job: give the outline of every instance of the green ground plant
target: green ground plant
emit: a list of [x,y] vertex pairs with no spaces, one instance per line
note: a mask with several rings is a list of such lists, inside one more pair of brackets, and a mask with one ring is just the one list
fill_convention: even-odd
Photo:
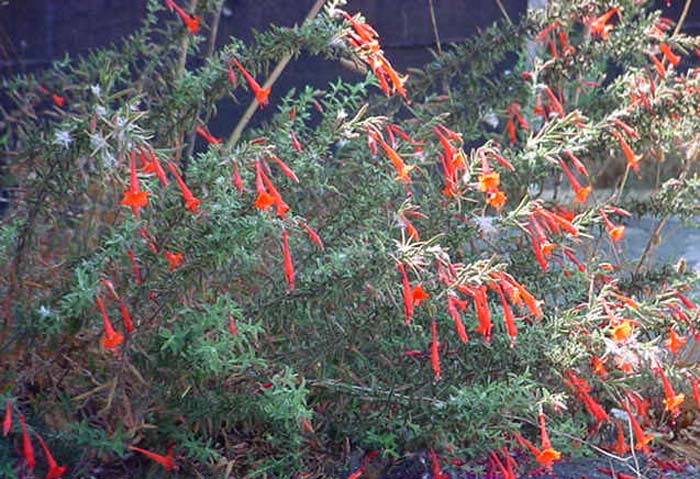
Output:
[[[0,402],[4,407],[0,477],[97,477],[360,477],[374,462],[390,462],[412,451],[428,451],[434,478],[448,467],[513,478],[536,466],[548,469],[564,455],[608,451],[623,471],[640,473],[637,454],[655,458],[678,437],[679,416],[700,399],[696,356],[698,312],[691,293],[697,274],[683,265],[650,265],[658,234],[653,234],[641,258],[625,255],[624,223],[633,215],[653,215],[660,231],[672,215],[697,225],[700,73],[688,66],[700,43],[643,1],[554,1],[514,23],[506,18],[470,40],[449,47],[409,75],[396,72],[382,52],[379,37],[359,13],[344,13],[341,1],[318,2],[302,26],[271,27],[246,44],[232,37],[222,49],[212,49],[222,2],[201,0],[190,14],[171,1],[150,0],[142,28],[115,47],[59,62],[45,73],[3,79],[3,182],[11,197],[0,228],[2,320],[0,324]],[[358,71],[356,81],[336,80],[320,91],[303,85],[287,93],[262,125],[251,127],[247,123],[288,61],[302,55],[323,56]],[[248,102],[257,98],[226,139],[215,138],[206,130],[223,101]],[[622,164],[611,189],[598,189],[595,179]],[[628,194],[646,184],[651,189],[643,201]]]

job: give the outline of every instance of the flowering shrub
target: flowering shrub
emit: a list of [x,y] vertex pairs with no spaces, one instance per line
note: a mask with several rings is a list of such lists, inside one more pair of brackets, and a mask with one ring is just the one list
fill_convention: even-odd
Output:
[[[662,15],[633,0],[555,2],[515,24],[504,21],[471,40],[453,46],[410,76],[396,71],[382,50],[380,37],[359,13],[343,11],[340,1],[318,2],[303,25],[291,28],[272,27],[247,45],[234,38],[221,50],[206,54],[204,33],[214,35],[219,2],[203,2],[192,14],[172,0],[150,0],[143,27],[119,46],[59,64],[39,75],[4,80],[4,96],[12,105],[2,125],[11,195],[1,232],[3,318],[0,351],[4,439],[0,444],[0,475],[27,478],[32,470],[47,477],[146,477],[147,470],[189,477],[361,477],[379,453],[386,459],[427,448],[434,478],[447,467],[484,470],[508,479],[534,467],[549,469],[578,446],[606,449],[631,469],[630,455],[645,454],[669,468],[655,453],[688,403],[700,404],[699,377],[688,347],[698,338],[698,312],[690,291],[696,276],[682,265],[651,267],[648,256],[670,214],[690,220],[696,215],[700,74],[682,64],[700,45]],[[262,127],[247,127],[250,116],[267,104],[275,80],[288,61],[301,53],[338,59],[366,73],[365,79],[288,92]],[[660,221],[641,258],[625,258],[625,223],[642,212]],[[252,104],[227,139],[215,137],[206,126],[229,96]],[[624,165],[613,190],[599,190],[595,181],[614,162]],[[654,178],[650,198],[638,204],[627,193]],[[348,446],[364,455],[350,470],[337,463]],[[206,145],[195,153],[196,137]]]

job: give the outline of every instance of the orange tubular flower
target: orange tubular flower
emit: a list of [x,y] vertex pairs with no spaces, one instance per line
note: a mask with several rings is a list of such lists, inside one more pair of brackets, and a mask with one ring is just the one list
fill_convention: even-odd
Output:
[[285,176],[297,183],[299,183],[299,179],[291,168],[286,165],[281,159],[274,155],[271,155],[267,158],[272,161],[279,166]]
[[658,75],[661,79],[665,79],[666,75],[666,69],[662,62],[655,55],[651,53],[647,53],[649,58],[653,64],[656,70]]
[[547,96],[552,107],[557,113],[560,118],[564,118],[565,115],[563,107],[561,103],[557,97],[548,86],[544,87],[544,91]]
[[242,178],[239,169],[238,165],[234,163],[233,165],[232,182],[234,186],[239,193],[243,193],[244,188],[243,185]]
[[455,329],[459,337],[461,342],[466,344],[468,341],[468,335],[461,319],[460,313],[458,309],[458,298],[452,294],[448,294],[447,299],[447,311],[450,316],[454,321]]
[[51,453],[43,439],[39,434],[34,434],[39,442],[45,456],[47,464],[48,470],[45,479],[60,479],[67,470],[67,466],[59,466],[54,458]]
[[551,445],[546,428],[544,415],[541,410],[538,417],[539,420],[541,437],[541,452],[535,457],[536,461],[543,465],[547,470],[551,470],[552,463],[560,459],[561,453],[552,448]]
[[511,349],[514,345],[517,337],[517,328],[513,314],[509,304],[508,303],[502,288],[494,283],[493,283],[492,289],[494,289],[498,295],[500,299],[503,311],[504,320],[506,328],[506,332],[510,339],[510,345]]
[[681,348],[686,344],[687,340],[685,337],[679,336],[672,328],[669,333],[669,337],[664,341],[664,345],[673,353],[671,354],[677,355]]
[[494,208],[499,212],[503,207],[507,201],[507,197],[503,191],[499,190],[490,190],[486,192],[486,203]]
[[576,171],[584,176],[588,177],[589,175],[585,166],[580,159],[576,157],[573,153],[568,150],[565,150],[564,153],[571,161]]
[[304,229],[311,240],[317,245],[319,249],[324,250],[324,245],[319,235],[307,224],[303,221],[299,221],[299,225]]
[[595,36],[598,35],[602,40],[607,40],[609,35],[609,31],[613,28],[613,25],[608,25],[607,22],[611,19],[614,14],[618,13],[618,7],[614,7],[607,11],[607,12],[591,21],[589,25],[591,31],[591,35]]
[[659,375],[662,381],[665,399],[663,401],[665,406],[665,410],[670,412],[673,417],[674,417],[681,413],[679,408],[685,398],[685,394],[676,394],[665,373],[662,367],[657,367],[656,371]]
[[185,183],[179,173],[177,169],[173,163],[168,163],[168,167],[172,174],[173,174],[185,200],[185,208],[193,213],[197,213],[201,201],[194,196]]
[[[149,157],[149,162],[144,166],[142,171],[145,173],[155,173],[159,180],[163,186],[167,186],[169,183],[166,174],[156,156],[153,150],[148,146],[145,152]],[[143,149],[139,148],[142,153]]]
[[254,206],[259,209],[264,211],[270,208],[275,202],[274,196],[267,192],[264,183],[262,169],[259,161],[257,159],[255,163],[256,177],[256,188],[258,195],[255,202],[254,201]]
[[539,419],[541,438],[541,447],[537,449],[532,443],[515,432],[512,433],[518,443],[530,450],[531,453],[535,456],[535,460],[541,464],[547,471],[551,471],[553,462],[559,460],[561,456],[561,453],[552,448],[545,425],[544,413],[540,411],[539,415]]
[[434,318],[431,322],[431,333],[430,358],[435,380],[439,380],[441,373],[439,358],[439,354],[438,349],[439,349],[437,328],[437,324]]
[[589,386],[585,379],[578,378],[571,370],[567,370],[568,382],[566,379],[565,381],[569,387],[573,389],[576,395],[584,404],[586,408],[596,422],[596,427],[600,425],[600,423],[609,421],[609,417],[607,413],[589,394]]
[[611,134],[616,137],[622,149],[628,163],[628,166],[632,168],[635,172],[639,172],[639,162],[643,157],[643,155],[636,155],[631,148],[619,131],[612,129]]
[[645,434],[636,417],[632,413],[627,402],[623,400],[621,404],[629,419],[636,439],[635,449],[642,450],[645,454],[649,454],[651,451],[648,444],[653,438],[653,436],[649,434]]
[[283,230],[282,235],[282,247],[284,260],[283,264],[285,276],[287,283],[289,292],[295,289],[294,271],[292,259],[288,241],[288,232],[285,230]]
[[486,343],[490,341],[492,326],[487,298],[486,287],[482,285],[477,288],[475,288],[473,297],[478,319],[479,325],[475,331],[482,334]]
[[195,16],[190,14],[186,12],[178,5],[172,0],[166,0],[166,4],[170,9],[175,11],[181,19],[183,23],[186,27],[190,34],[194,34],[198,32],[200,27],[201,16]]
[[405,183],[411,183],[411,179],[409,176],[410,171],[415,167],[412,165],[406,165],[402,158],[398,154],[390,145],[386,143],[378,132],[372,131],[373,138],[378,142],[393,165],[397,173],[397,179]]
[[165,456],[158,454],[152,452],[135,446],[129,446],[128,449],[138,452],[142,454],[156,462],[164,467],[166,471],[177,470],[177,466],[173,458],[173,453],[174,445],[170,445],[167,450],[167,454]]
[[401,223],[406,230],[410,239],[414,241],[419,241],[419,234],[417,230],[411,222],[407,219],[405,215],[401,214],[400,213],[399,218]]
[[366,467],[360,467],[348,476],[347,479],[359,479],[366,471]]
[[696,406],[700,407],[700,378],[692,376],[689,372],[688,374],[688,378],[691,384],[691,388],[692,396],[696,404]]
[[298,152],[302,152],[302,146],[297,137],[294,131],[290,129],[290,137],[293,149]]
[[262,88],[257,82],[247,71],[236,58],[231,59],[231,60],[241,72],[248,84],[251,90],[254,94],[256,100],[259,104],[261,109],[269,103],[268,97],[271,91],[271,87]]
[[660,43],[659,48],[665,59],[670,63],[676,67],[681,61],[681,57],[673,53],[670,47],[665,43]]
[[146,206],[148,203],[148,192],[140,191],[138,179],[136,172],[136,167],[135,154],[132,150],[129,154],[130,172],[130,188],[123,193],[123,197],[120,203],[121,205],[130,206],[136,218],[140,218],[139,209]]
[[405,324],[409,324],[412,318],[413,312],[413,304],[412,293],[407,273],[405,267],[402,263],[397,263],[397,266],[401,274],[402,278],[402,295],[404,307],[405,319]]
[[559,163],[560,168],[562,169],[570,183],[575,194],[573,201],[575,203],[584,203],[587,199],[592,190],[592,186],[582,187],[567,166],[561,159]]
[[232,87],[235,88],[237,87],[237,78],[235,72],[231,66],[230,62],[226,62],[227,71],[227,75],[230,83],[231,83]]
[[271,181],[264,172],[261,172],[262,179],[264,183],[266,188],[273,199],[273,203],[275,206],[275,211],[277,215],[281,218],[286,218],[286,214],[290,208],[284,201],[281,195],[275,187]]
[[479,191],[486,192],[492,190],[498,189],[500,182],[500,177],[499,173],[495,172],[485,172],[479,175],[479,180],[478,187]]
[[30,436],[26,428],[25,419],[24,415],[20,415],[19,418],[22,436],[23,451],[23,455],[29,469],[33,470],[36,464],[33,447],[32,445]]
[[101,315],[103,322],[103,326],[105,335],[100,340],[101,344],[104,349],[111,350],[117,349],[122,343],[124,339],[122,334],[114,330],[113,326],[108,316],[102,299],[98,296],[95,300]]
[[133,332],[135,328],[134,327],[132,319],[125,304],[123,302],[119,302],[119,306],[120,312],[124,325],[125,330],[129,333]]
[[9,433],[12,426],[12,403],[8,398],[5,405],[5,413],[3,421],[3,436],[6,437]]
[[515,122],[513,118],[509,117],[507,123],[506,130],[508,134],[509,142],[511,146],[515,145],[517,139],[516,132]]
[[616,225],[611,222],[605,213],[601,208],[599,211],[600,213],[609,235],[614,242],[618,242],[622,239],[624,235],[625,229],[624,225]]
[[198,134],[210,144],[212,144],[217,145],[222,143],[222,139],[214,136],[210,134],[207,130],[200,126],[197,126],[196,129],[197,134]]
[[597,355],[593,355],[591,359],[591,367],[594,374],[598,375],[601,379],[605,379],[607,375],[607,371],[603,362]]
[[168,269],[172,271],[181,265],[184,255],[180,252],[175,253],[170,251],[165,251],[164,254],[165,259],[170,263]]

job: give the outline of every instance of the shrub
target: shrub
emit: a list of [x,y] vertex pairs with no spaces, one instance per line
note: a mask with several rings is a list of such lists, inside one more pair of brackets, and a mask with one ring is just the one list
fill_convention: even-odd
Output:
[[[10,478],[31,467],[27,444],[43,436],[59,462],[41,461],[38,468],[59,478],[58,464],[68,464],[71,477],[144,476],[164,469],[185,477],[332,477],[344,469],[337,463],[345,446],[397,458],[408,450],[430,449],[435,464],[448,457],[458,467],[475,468],[477,459],[504,446],[530,450],[545,468],[574,447],[576,438],[592,448],[618,427],[624,436],[611,448],[619,456],[629,455],[628,442],[646,452],[649,431],[666,432],[685,404],[700,400],[694,360],[688,360],[698,312],[688,292],[696,275],[683,266],[650,266],[655,233],[640,258],[624,258],[624,225],[634,213],[658,218],[657,234],[672,214],[693,222],[697,210],[698,70],[682,68],[699,43],[638,2],[555,2],[513,24],[504,20],[471,40],[450,47],[408,78],[393,69],[363,16],[344,13],[335,0],[298,28],[271,27],[246,45],[236,38],[207,56],[203,34],[211,25],[166,2],[150,1],[143,27],[117,47],[55,64],[48,72],[4,80],[4,96],[12,106],[3,120],[6,182],[12,193],[0,235],[4,308],[0,401],[7,406],[8,439],[0,443],[1,473]],[[206,129],[221,101],[257,99],[264,104],[276,73],[261,85],[273,62],[281,66],[301,53],[338,59],[367,75],[353,82],[338,80],[320,92],[304,86],[285,95],[262,126],[248,127],[254,103],[226,141]],[[614,187],[606,192],[593,183],[614,165],[623,165]],[[506,473],[510,456],[499,451],[485,467]],[[203,2],[196,15],[217,14],[217,2]],[[652,193],[644,200],[629,195],[646,182]],[[639,426],[631,438],[619,417]],[[645,399],[658,414],[645,415]],[[196,134],[207,146],[195,149]]]

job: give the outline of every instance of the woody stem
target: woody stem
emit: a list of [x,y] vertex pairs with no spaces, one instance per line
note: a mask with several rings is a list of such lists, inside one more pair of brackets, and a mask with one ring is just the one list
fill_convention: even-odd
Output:
[[[257,100],[253,99],[233,130],[225,145],[226,149],[231,149],[241,137],[243,131],[252,118],[258,106]],[[271,88],[291,59],[293,55],[292,53],[286,53],[279,61],[261,88]],[[302,25],[306,24],[316,16],[325,2],[325,0],[316,0],[306,16]]]

